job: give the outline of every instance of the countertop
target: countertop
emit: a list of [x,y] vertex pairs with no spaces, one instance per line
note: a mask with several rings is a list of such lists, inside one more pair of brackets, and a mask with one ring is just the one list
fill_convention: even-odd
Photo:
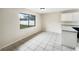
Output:
[[64,31],[70,32],[77,33],[77,31],[73,31],[67,30],[61,30]]
[[62,31],[74,32],[78,33],[77,32],[77,31],[71,27],[78,27],[76,26],[69,26],[71,25],[67,26],[69,25],[65,26],[67,25],[62,25]]

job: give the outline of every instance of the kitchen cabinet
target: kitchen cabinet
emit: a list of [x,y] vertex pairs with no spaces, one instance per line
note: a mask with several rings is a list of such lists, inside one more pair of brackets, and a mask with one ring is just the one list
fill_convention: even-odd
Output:
[[62,45],[73,48],[75,48],[77,44],[77,32],[66,31],[62,31]]
[[61,14],[61,21],[72,21],[72,14],[70,13],[65,13]]
[[75,22],[79,21],[79,12],[74,12],[76,13],[65,13],[61,14],[61,21],[64,21],[69,22],[67,21],[71,22]]
[[73,16],[72,17],[73,21],[79,21],[79,13],[73,13]]

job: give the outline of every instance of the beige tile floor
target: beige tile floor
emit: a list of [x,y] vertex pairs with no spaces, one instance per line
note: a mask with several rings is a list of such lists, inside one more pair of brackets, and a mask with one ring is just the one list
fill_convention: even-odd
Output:
[[31,39],[27,42],[16,48],[14,51],[73,51],[73,49],[66,47],[61,45],[62,43],[61,35],[57,33],[47,32],[43,32],[33,38]]

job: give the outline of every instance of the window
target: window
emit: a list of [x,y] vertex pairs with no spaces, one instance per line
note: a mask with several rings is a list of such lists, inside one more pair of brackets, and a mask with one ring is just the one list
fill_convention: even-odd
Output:
[[35,17],[36,19],[35,15],[28,14],[22,13],[19,14],[20,20],[20,29],[22,29],[30,27],[34,27],[36,24],[36,22]]

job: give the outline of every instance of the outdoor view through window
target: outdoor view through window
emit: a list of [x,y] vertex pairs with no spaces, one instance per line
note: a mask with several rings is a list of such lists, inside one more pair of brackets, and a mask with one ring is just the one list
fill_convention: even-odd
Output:
[[24,13],[20,13],[19,15],[20,19],[20,29],[29,28],[29,27],[33,27],[37,24],[36,23],[35,15],[28,14]]

